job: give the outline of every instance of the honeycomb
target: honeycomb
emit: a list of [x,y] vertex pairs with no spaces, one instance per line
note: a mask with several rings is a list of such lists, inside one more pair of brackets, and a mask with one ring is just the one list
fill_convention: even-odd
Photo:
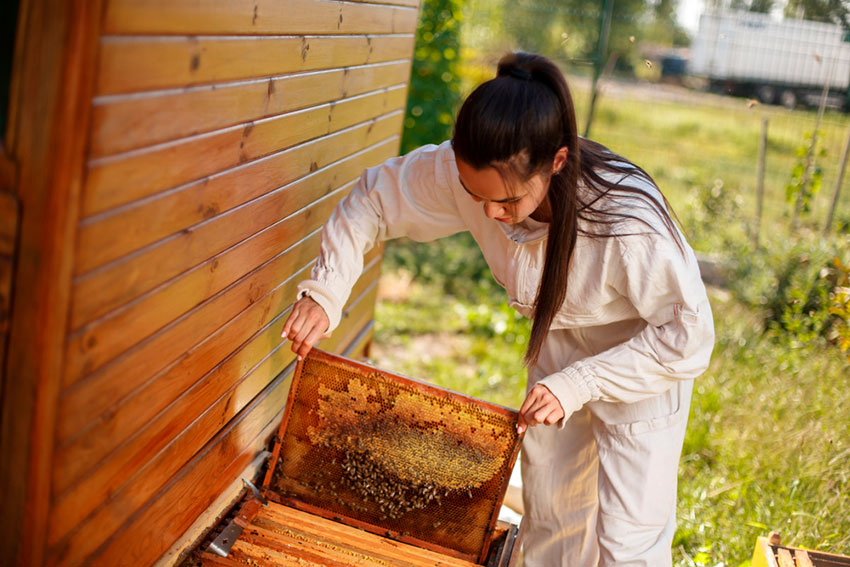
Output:
[[329,517],[347,518],[376,533],[393,532],[407,538],[476,558],[485,553],[517,453],[516,412],[383,371],[314,349],[299,367],[290,392],[288,413],[281,426],[281,447],[269,487],[287,501],[301,502],[320,509]]

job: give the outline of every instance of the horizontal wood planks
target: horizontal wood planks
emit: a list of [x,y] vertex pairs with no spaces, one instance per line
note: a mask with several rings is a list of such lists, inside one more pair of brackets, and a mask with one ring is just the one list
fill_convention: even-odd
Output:
[[417,11],[413,0],[403,0],[384,5],[345,1],[315,0],[207,0],[202,11],[194,0],[113,0],[108,3],[105,26],[106,34],[245,34],[250,35],[273,34],[363,34],[414,33],[417,21]]
[[[48,565],[138,565],[154,563],[262,448],[281,414],[294,355],[279,335],[301,280],[307,278],[319,248],[321,227],[333,209],[355,185],[363,170],[398,154],[418,5],[416,0],[343,1],[325,0],[257,1],[107,0],[99,47],[85,175],[81,193],[61,390],[58,403],[48,536]],[[355,286],[338,329],[321,347],[356,355],[368,347],[380,264],[380,247],[367,254],[364,274]]]
[[[380,95],[377,99],[373,96],[368,100],[386,111],[402,108],[410,69],[408,61],[366,65],[352,68],[312,72],[275,78],[249,80],[217,86],[205,86],[176,91],[161,91],[144,96],[124,95],[95,99],[92,123],[92,157],[100,157],[210,131],[295,110],[369,94]],[[86,200],[85,214],[96,212]],[[330,105],[324,114],[332,116],[335,105]]]
[[100,74],[96,92],[101,95],[180,87],[263,76],[267,76],[402,60],[408,58],[413,46],[414,36],[410,34],[391,35],[311,36],[292,36],[257,38],[234,36],[224,38],[204,37],[167,36],[128,39],[118,36],[104,38],[100,53]]

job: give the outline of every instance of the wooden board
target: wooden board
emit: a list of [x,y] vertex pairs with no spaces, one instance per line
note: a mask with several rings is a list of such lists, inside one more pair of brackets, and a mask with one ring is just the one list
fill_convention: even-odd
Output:
[[[390,565],[397,567],[473,567],[474,563],[446,556],[348,526],[279,504],[270,501],[268,506],[260,508],[257,514],[234,545],[228,558],[234,565],[248,565],[253,564],[264,567],[299,566],[307,562],[324,565],[374,567]],[[204,565],[221,565],[213,555],[204,553]]]
[[[267,354],[280,348],[279,330],[288,313],[288,307],[278,314],[279,306],[269,314],[270,300],[278,305],[288,305],[294,298],[296,278],[293,282],[277,291],[259,306],[248,311],[240,322],[244,329],[250,331],[249,323],[261,329],[234,352],[226,355],[223,362],[203,374],[210,361],[189,357],[163,374],[154,377],[124,398],[111,403],[104,414],[89,414],[94,420],[60,449],[57,455],[58,476],[55,488],[58,495],[56,509],[63,512],[55,519],[54,524],[73,525],[73,517],[83,513],[83,508],[104,497],[105,489],[129,476],[145,452],[157,450],[171,436],[180,431],[179,424],[185,427],[204,408],[215,404],[222,391],[236,379],[271,363],[279,363],[281,367],[290,363],[295,356],[286,348],[270,361]],[[354,299],[375,282],[379,267],[377,257],[354,289]],[[345,322],[335,334],[334,341],[345,341],[346,333],[350,331],[350,322]],[[300,279],[306,274],[302,272],[295,275]],[[225,342],[220,349],[229,348]],[[78,499],[83,504],[73,504]],[[257,315],[266,315],[258,320]]]
[[390,5],[318,0],[290,0],[283,2],[272,0],[207,0],[202,11],[193,0],[113,0],[108,3],[105,19],[105,34],[337,34],[414,33],[417,22],[417,10],[406,0],[397,3],[406,5],[399,7]]
[[[90,323],[69,337],[68,357],[65,383],[68,387],[86,374],[95,370],[120,352],[121,347],[109,348],[110,344],[133,343],[126,338],[118,337],[91,340],[96,329],[129,310],[135,310],[141,314],[139,305],[167,288],[158,287],[175,277],[183,278],[193,270],[205,270],[212,275],[220,268],[214,257],[225,252],[237,258],[244,247],[253,245],[264,250],[264,256],[253,256],[245,261],[260,264],[276,253],[322,225],[338,202],[348,193],[363,167],[379,162],[395,152],[398,142],[395,138],[338,163],[320,172],[270,193],[243,206],[186,230],[122,260],[113,263],[85,277],[78,279],[74,288],[72,310],[72,328],[77,329]],[[327,195],[302,209],[324,191],[328,191]],[[101,318],[114,311],[106,320]],[[184,305],[184,311],[193,305]],[[148,314],[157,319],[158,314]]]
[[5,161],[0,167],[2,180],[14,179],[14,191],[20,201],[13,303],[4,369],[13,380],[5,380],[1,402],[0,452],[3,456],[0,478],[4,514],[0,515],[0,551],[5,565],[42,565],[50,510],[50,483],[57,400],[59,396],[73,261],[73,245],[91,106],[98,37],[103,11],[100,0],[35,0],[19,2],[14,66],[11,79],[8,126],[3,144],[15,166],[12,172]]
[[[179,184],[199,180],[204,183],[220,182],[220,176],[203,177],[233,167],[248,164],[228,174],[243,177],[246,170],[258,168],[268,176],[265,166],[273,164],[276,151],[318,138],[401,109],[405,101],[400,91],[393,90],[319,106],[240,126],[200,137],[192,137],[164,147],[156,147],[116,159],[90,161],[82,211],[86,217],[162,192]],[[159,158],[166,158],[162,169],[150,168],[151,154]],[[247,164],[250,160],[269,155],[258,163]]]
[[[234,125],[357,96],[394,90],[404,92],[410,73],[410,64],[407,60],[283,76],[276,78],[246,80],[241,82],[188,88],[177,91],[163,91],[143,96],[131,95],[120,95],[95,98],[93,109],[91,157],[100,157],[215,130]],[[391,108],[400,108],[399,103]]]
[[383,35],[371,35],[245,37],[133,37],[109,36],[103,39],[100,54],[97,91],[99,95],[125,93],[293,73],[408,59],[412,51],[414,39],[413,34]]
[[[157,494],[164,482],[180,469],[186,457],[196,453],[208,438],[235,417],[244,416],[246,420],[257,420],[257,411],[250,406],[243,409],[238,401],[255,399],[262,395],[254,393],[267,384],[293,357],[291,351],[282,345],[249,371],[245,378],[232,387],[229,394],[208,407],[203,401],[193,405],[189,399],[184,405],[205,408],[202,415],[187,427],[175,423],[165,426],[165,431],[178,431],[178,436],[153,458],[143,453],[145,465],[108,499],[65,538],[55,544],[54,549],[60,553],[61,564],[80,565],[89,554],[95,551],[102,542],[106,542],[107,550],[104,555],[121,564],[133,564],[120,559],[121,548],[115,545],[109,526],[116,527],[136,523],[139,509],[164,507],[163,496]],[[347,322],[327,342],[329,348],[342,350],[346,340],[350,341],[357,336],[371,316],[377,289],[376,283],[372,282],[365,292],[355,299],[348,311]],[[72,495],[78,505],[87,505],[85,495],[77,488]],[[185,420],[187,411],[181,408],[172,412],[174,419]],[[105,492],[103,486],[92,486],[92,497]],[[268,336],[279,335],[279,327],[269,328]],[[194,509],[196,504],[182,501],[180,507]],[[141,552],[136,541],[123,543]],[[98,565],[100,560],[90,557],[85,564]],[[197,391],[202,393],[209,389],[204,383]],[[283,399],[275,401],[278,408],[283,406]],[[123,539],[134,538],[130,531]],[[150,529],[142,524],[136,529]],[[219,375],[227,376],[229,372],[223,371]],[[158,519],[158,530],[163,520]]]
[[[402,112],[397,110],[324,136],[275,152],[287,138],[304,129],[283,118],[251,128],[193,140],[166,148],[137,154],[96,168],[90,172],[102,181],[111,177],[110,183],[98,185],[98,180],[90,178],[90,189],[111,195],[107,200],[149,197],[83,222],[80,227],[77,248],[76,273],[82,274],[163,238],[222,213],[325,167],[364,148],[396,135],[401,130]],[[323,123],[312,120],[311,124],[321,127]],[[339,126],[325,121],[330,129]],[[256,161],[242,164],[243,158]]]

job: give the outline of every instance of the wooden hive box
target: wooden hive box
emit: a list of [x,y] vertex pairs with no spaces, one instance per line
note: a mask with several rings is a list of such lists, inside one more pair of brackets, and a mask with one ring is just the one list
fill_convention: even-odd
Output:
[[314,349],[298,366],[261,492],[255,488],[227,525],[223,524],[198,561],[204,567],[232,567],[250,565],[273,567],[306,564],[367,567],[388,565],[467,567],[512,565],[519,555],[519,527],[496,520],[521,443],[516,431],[517,412]]
[[751,563],[753,567],[850,567],[850,557],[781,545],[780,537],[776,532],[772,532],[770,537],[759,537],[756,543]]
[[[17,20],[9,109],[0,147],[0,375],[0,449],[5,459],[0,471],[0,555],[9,566],[169,566],[237,497],[240,477],[255,478],[283,410],[294,366],[294,355],[279,336],[299,283],[309,272],[319,247],[321,225],[366,169],[398,154],[420,0],[13,0],[3,4],[3,25]],[[367,254],[364,273],[351,294],[340,327],[322,348],[361,357],[369,345],[382,251]]]

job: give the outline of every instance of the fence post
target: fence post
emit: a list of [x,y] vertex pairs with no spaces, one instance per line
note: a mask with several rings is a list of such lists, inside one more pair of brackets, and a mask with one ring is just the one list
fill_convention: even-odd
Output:
[[828,214],[827,220],[824,227],[824,235],[828,235],[831,230],[834,214],[838,204],[839,196],[848,158],[848,151],[850,151],[850,125],[848,125],[848,131],[843,150],[840,167],[834,188],[832,202]]
[[604,57],[607,50],[613,9],[614,0],[605,0],[601,16],[599,41],[597,46],[598,50],[594,67],[594,72],[591,90],[591,96],[584,133],[585,139],[589,136],[595,108],[598,92],[598,80],[603,73]]
[[759,247],[760,226],[763,210],[764,182],[767,140],[768,132],[768,118],[763,115],[761,125],[761,134],[758,153],[757,176],[757,192],[755,229],[753,235],[753,248]]

